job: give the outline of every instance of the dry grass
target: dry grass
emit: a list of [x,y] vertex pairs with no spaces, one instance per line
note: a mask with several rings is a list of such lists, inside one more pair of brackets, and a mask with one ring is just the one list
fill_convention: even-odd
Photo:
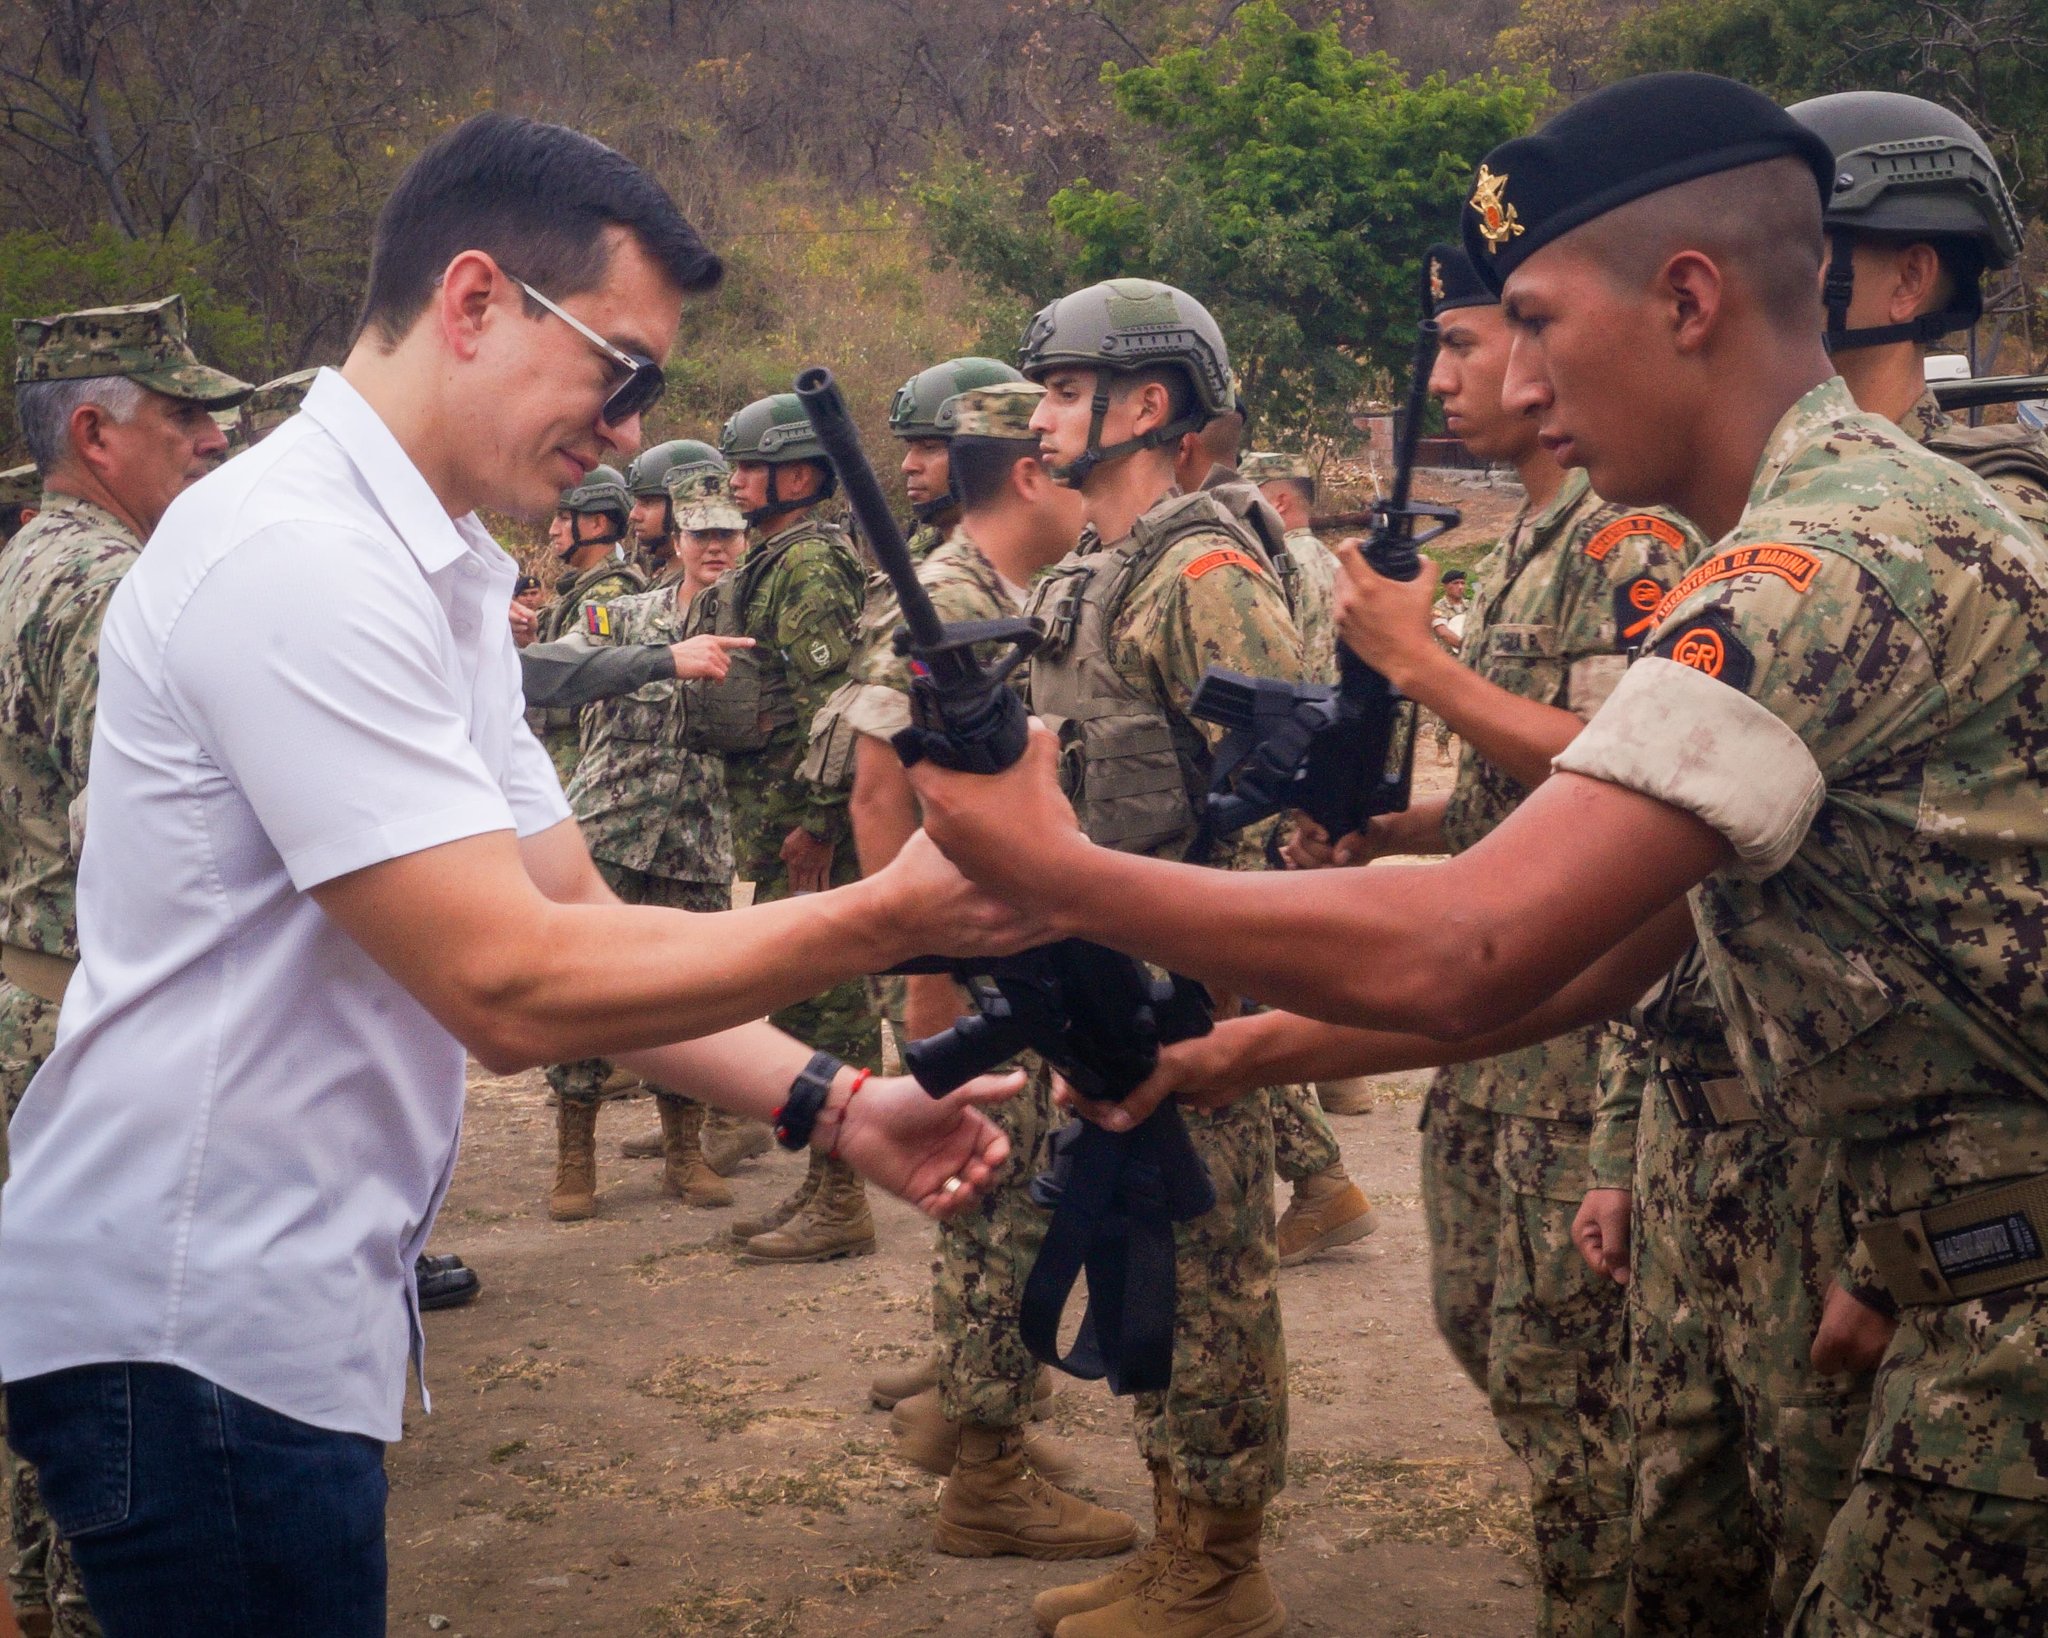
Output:
[[844,1514],[851,1505],[879,1502],[906,1495],[911,1489],[894,1460],[878,1446],[861,1440],[849,1440],[835,1451],[791,1471],[751,1470],[717,1476],[660,1493],[659,1504],[665,1512],[734,1511],[755,1518],[774,1506]]
[[481,1395],[504,1386],[516,1384],[537,1391],[568,1367],[570,1362],[534,1357],[535,1344],[528,1344],[526,1353],[488,1357],[469,1367],[467,1373]]
[[1490,1467],[1455,1458],[1408,1460],[1364,1455],[1330,1456],[1304,1452],[1290,1462],[1290,1483],[1317,1488],[1316,1497],[1282,1498],[1269,1513],[1283,1523],[1312,1505],[1366,1515],[1364,1523],[1340,1538],[1344,1551],[1395,1541],[1449,1547],[1479,1544],[1531,1564],[1533,1548],[1526,1500],[1518,1491],[1503,1487]]
[[767,1596],[753,1587],[689,1583],[679,1595],[648,1611],[651,1638],[795,1638],[803,1601],[792,1597],[772,1604]]
[[768,1363],[759,1356],[733,1354],[716,1357],[679,1355],[629,1385],[636,1391],[680,1405],[690,1412],[707,1438],[716,1439],[769,1419],[830,1423],[840,1420],[841,1412],[810,1405],[778,1406],[758,1403],[763,1396],[789,1393],[817,1378],[815,1370],[778,1378],[746,1375]]

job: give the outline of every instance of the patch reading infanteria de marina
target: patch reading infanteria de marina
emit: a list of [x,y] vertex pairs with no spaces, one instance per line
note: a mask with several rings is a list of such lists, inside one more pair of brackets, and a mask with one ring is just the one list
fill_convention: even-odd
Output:
[[1731,548],[1715,554],[1687,573],[1665,598],[1655,614],[1662,621],[1696,591],[1712,583],[1740,578],[1752,574],[1771,574],[1789,583],[1796,592],[1805,593],[1816,577],[1822,562],[1818,555],[1799,547],[1778,543],[1762,543]]
[[1198,579],[1216,569],[1228,565],[1235,565],[1256,573],[1259,567],[1255,561],[1243,551],[1233,548],[1217,548],[1190,561],[1182,571],[1184,578],[1190,580]]
[[1651,535],[1672,551],[1684,555],[1687,544],[1683,532],[1667,520],[1650,514],[1631,514],[1603,527],[1588,541],[1583,549],[1586,556],[1596,562],[1604,561],[1621,542],[1635,535]]

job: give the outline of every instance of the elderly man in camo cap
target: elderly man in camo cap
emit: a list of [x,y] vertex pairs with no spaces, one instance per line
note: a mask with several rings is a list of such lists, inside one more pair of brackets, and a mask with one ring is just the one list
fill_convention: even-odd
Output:
[[[199,361],[189,345],[182,297],[14,322],[16,416],[40,478],[39,510],[0,557],[0,695],[12,703],[0,728],[0,786],[17,794],[0,812],[0,1093],[8,1118],[52,1045],[61,998],[76,957],[74,820],[80,820],[96,698],[98,635],[108,600],[173,498],[224,458],[228,443],[210,411],[234,407],[250,390],[246,384]],[[32,1469],[10,1461],[14,1567],[9,1590],[26,1627],[69,1637],[97,1633],[69,1558],[37,1496]]]

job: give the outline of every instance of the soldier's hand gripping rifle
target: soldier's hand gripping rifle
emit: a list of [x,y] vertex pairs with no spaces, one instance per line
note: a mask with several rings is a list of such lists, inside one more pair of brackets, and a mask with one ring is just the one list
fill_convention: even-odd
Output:
[[[1211,666],[1190,703],[1192,714],[1229,729],[1217,750],[1206,814],[1209,832],[1227,835],[1285,810],[1300,809],[1324,829],[1332,842],[1360,829],[1370,817],[1408,807],[1416,708],[1339,638],[1339,682],[1335,687],[1251,677]],[[1391,492],[1375,505],[1362,556],[1380,575],[1407,582],[1419,573],[1418,547],[1460,522],[1457,509],[1411,501],[1412,478],[1438,329],[1426,316],[1419,328]]]
[[[1176,1105],[1169,1101],[1130,1133],[1112,1133],[1086,1121],[1073,1121],[1053,1138],[1053,1167],[1031,1185],[1034,1200],[1053,1214],[1024,1293],[1023,1336],[1034,1357],[1091,1380],[1106,1376],[1118,1394],[1164,1389],[1170,1377],[1174,1304],[1173,1222],[1199,1217],[1215,1206],[1214,1185],[1192,1145]],[[948,1030],[905,1047],[905,1067],[936,1097],[1026,1050],[1035,1051],[1091,1101],[1120,1101],[1151,1075],[1161,1046],[1209,1031],[1210,999],[1197,983],[1159,978],[1129,956],[1071,938],[1010,957],[973,962],[919,961],[897,971],[948,972],[963,981],[976,1010]],[[937,616],[829,370],[813,366],[794,385],[871,550],[897,593],[904,621],[894,644],[910,662],[912,724],[892,741],[906,766],[927,759],[948,769],[992,775],[1014,765],[1027,749],[1029,716],[1008,678],[1041,641],[1038,623],[1025,618],[946,624]],[[1057,1333],[1067,1297],[1085,1269],[1090,1303],[1072,1351],[1060,1354]],[[982,644],[1008,647],[991,665],[975,657]]]

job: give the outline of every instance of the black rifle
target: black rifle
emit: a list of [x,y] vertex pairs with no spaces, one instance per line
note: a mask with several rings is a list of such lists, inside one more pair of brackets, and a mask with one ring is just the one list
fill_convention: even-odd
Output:
[[[1033,1356],[1083,1378],[1108,1380],[1118,1394],[1162,1390],[1170,1380],[1174,1291],[1172,1223],[1199,1217],[1215,1207],[1214,1183],[1193,1147],[1176,1105],[1169,1101],[1131,1132],[1114,1134],[1086,1121],[1072,1121],[1052,1139],[1053,1166],[1031,1184],[1032,1197],[1053,1214],[1024,1294],[1023,1336]],[[1210,1000],[1200,985],[1177,977],[1161,980],[1132,958],[1098,945],[1069,939],[1007,958],[909,963],[900,972],[949,972],[964,983],[976,1010],[948,1030],[905,1047],[905,1067],[936,1097],[1028,1049],[1036,1052],[1089,1100],[1121,1101],[1150,1076],[1161,1046],[1210,1030]],[[949,624],[939,621],[830,373],[812,366],[794,384],[869,547],[897,593],[904,620],[894,644],[910,662],[912,724],[892,741],[906,767],[926,758],[947,769],[988,774],[1013,766],[1027,749],[1029,716],[1008,679],[1042,639],[1037,622],[1023,618]],[[1060,1354],[1057,1330],[1068,1297],[1083,1270],[1088,1275],[1089,1305],[1072,1351]],[[974,654],[979,644],[1007,645],[1008,652],[986,666]]]
[[[1192,714],[1229,729],[1216,754],[1205,820],[1211,834],[1226,835],[1288,809],[1301,809],[1334,840],[1358,830],[1374,815],[1403,810],[1408,805],[1415,723],[1414,705],[1339,639],[1339,684],[1292,683],[1209,667],[1190,703]],[[1418,547],[1460,522],[1456,508],[1411,501],[1411,482],[1437,340],[1437,325],[1426,318],[1419,329],[1391,493],[1372,508],[1372,525],[1362,555],[1378,573],[1405,582],[1419,574]]]
[[1945,410],[1967,410],[2008,402],[2048,399],[2048,375],[1986,377],[1934,383],[1932,389],[1939,406]]

